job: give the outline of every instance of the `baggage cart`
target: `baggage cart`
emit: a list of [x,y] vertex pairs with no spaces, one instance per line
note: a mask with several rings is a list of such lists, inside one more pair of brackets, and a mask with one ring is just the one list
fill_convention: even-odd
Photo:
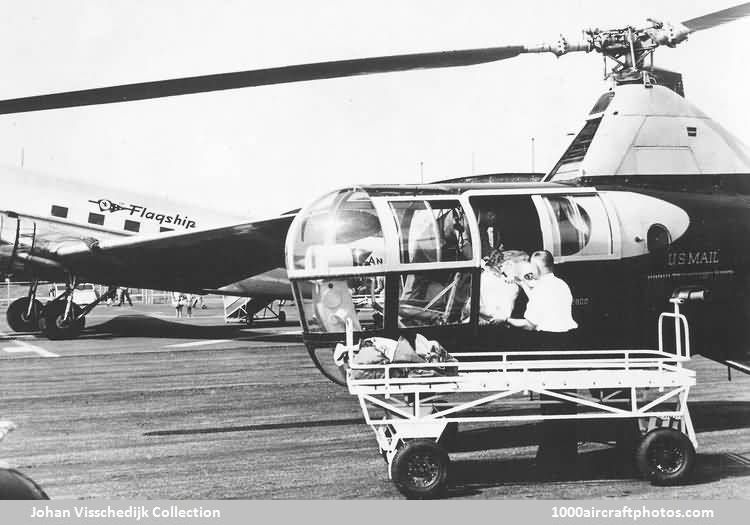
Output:
[[[683,366],[690,360],[689,328],[687,318],[678,311],[681,299],[671,299],[675,311],[662,313],[658,321],[659,349],[560,351],[513,351],[452,354],[459,362],[433,363],[400,363],[365,365],[352,364],[352,331],[347,332],[349,348],[348,390],[358,398],[366,423],[372,427],[381,453],[388,466],[388,475],[401,493],[410,498],[429,498],[439,496],[447,484],[449,457],[444,443],[461,423],[486,423],[558,420],[635,420],[639,433],[634,461],[640,474],[656,483],[676,483],[688,476],[694,464],[697,441],[688,409],[689,390],[696,382],[695,373]],[[542,401],[532,413],[514,413],[513,403],[526,402],[532,393],[553,401]],[[576,413],[552,413],[541,408],[544,403],[556,403],[556,399],[576,406]],[[674,321],[674,352],[666,352],[662,335],[668,318]]]

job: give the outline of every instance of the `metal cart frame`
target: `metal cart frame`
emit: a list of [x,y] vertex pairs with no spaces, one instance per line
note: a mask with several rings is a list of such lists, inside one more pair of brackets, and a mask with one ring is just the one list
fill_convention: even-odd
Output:
[[[400,363],[351,366],[346,377],[350,393],[357,396],[367,424],[372,427],[381,453],[388,464],[389,477],[406,496],[413,497],[433,497],[443,488],[447,474],[447,452],[438,444],[450,424],[595,419],[631,419],[637,421],[642,438],[635,457],[641,473],[657,482],[675,482],[689,474],[698,444],[688,409],[688,392],[696,383],[695,372],[682,366],[690,359],[689,325],[686,317],[679,312],[680,299],[671,299],[675,311],[662,313],[658,320],[659,350],[514,351],[483,353],[454,353],[457,362],[435,363]],[[531,393],[576,405],[577,413],[550,413],[541,409],[541,405],[558,401],[541,401],[539,411],[531,414],[498,413],[490,410],[502,404],[506,408],[519,399],[526,401]],[[418,452],[404,455],[420,457],[419,470],[423,476],[414,485],[414,466],[403,466],[402,450],[411,442],[418,442]],[[663,328],[668,319],[674,320],[675,354],[664,351]],[[424,457],[436,457],[437,467],[425,464]],[[348,330],[349,357],[352,364],[352,333]],[[659,437],[645,438],[660,428]],[[667,456],[672,463],[666,467],[662,464]],[[684,461],[675,467],[674,462],[681,457]],[[414,377],[421,372],[429,375]]]

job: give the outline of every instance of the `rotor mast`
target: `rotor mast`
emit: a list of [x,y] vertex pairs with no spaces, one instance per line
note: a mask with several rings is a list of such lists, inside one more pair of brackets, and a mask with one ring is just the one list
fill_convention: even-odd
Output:
[[525,46],[524,53],[543,53],[550,52],[558,57],[573,52],[599,52],[603,57],[605,68],[604,77],[611,79],[617,84],[640,82],[650,84],[655,81],[650,72],[653,68],[653,54],[656,48],[662,45],[673,47],[687,39],[690,29],[682,24],[670,24],[648,18],[649,25],[639,28],[628,26],[618,29],[603,30],[596,28],[583,30],[581,40],[572,42],[562,35],[553,43],[544,43],[534,46]]

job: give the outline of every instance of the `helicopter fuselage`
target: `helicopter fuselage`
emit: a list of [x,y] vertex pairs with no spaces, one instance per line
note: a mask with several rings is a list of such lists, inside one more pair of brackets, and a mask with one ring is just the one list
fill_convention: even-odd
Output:
[[[597,101],[581,130],[542,183],[354,187],[329,194],[301,211],[287,237],[287,268],[295,289],[304,284],[314,290],[311,303],[298,294],[305,341],[315,362],[330,378],[341,378],[321,363],[334,344],[343,340],[345,318],[350,317],[359,336],[411,337],[418,333],[437,340],[450,351],[507,350],[511,349],[655,347],[657,339],[656,321],[676,289],[688,287],[700,290],[707,301],[683,307],[690,320],[694,352],[722,361],[746,359],[750,341],[750,197],[750,155],[743,144],[674,91],[662,86],[629,84],[615,87]],[[579,328],[564,340],[558,335],[514,329],[482,318],[482,261],[497,248],[525,254],[547,249],[555,258],[555,273],[569,284],[573,297],[572,311]],[[524,317],[523,297],[514,308],[513,317]]]

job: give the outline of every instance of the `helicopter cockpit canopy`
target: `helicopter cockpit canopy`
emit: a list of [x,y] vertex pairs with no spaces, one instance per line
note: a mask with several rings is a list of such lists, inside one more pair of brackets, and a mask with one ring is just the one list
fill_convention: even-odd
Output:
[[[354,187],[329,193],[299,212],[288,232],[286,252],[287,269],[301,308],[305,332],[336,333],[344,332],[347,318],[351,321],[355,330],[380,329],[385,315],[386,275],[391,276],[392,297],[397,295],[399,322],[402,326],[443,324],[447,322],[460,322],[468,310],[471,269],[480,264],[480,247],[472,240],[479,238],[474,214],[464,196],[438,188],[432,189],[382,186],[362,188]],[[311,295],[312,300],[301,303],[303,295]]]

